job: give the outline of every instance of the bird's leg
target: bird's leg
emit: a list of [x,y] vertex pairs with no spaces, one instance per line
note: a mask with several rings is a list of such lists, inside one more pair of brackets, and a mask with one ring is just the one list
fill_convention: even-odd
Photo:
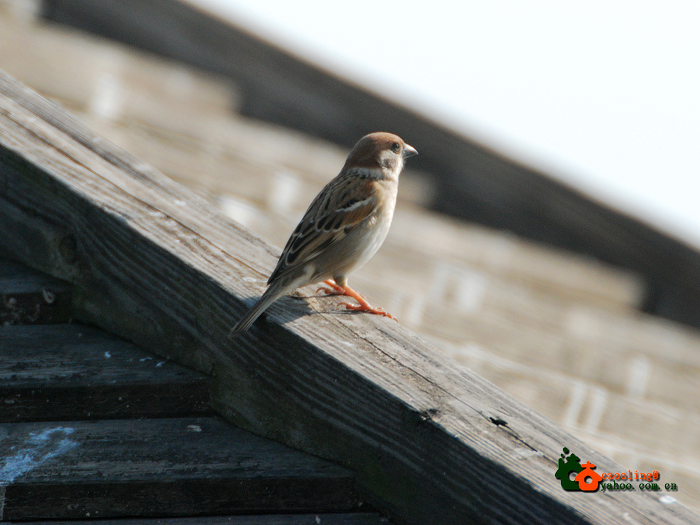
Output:
[[333,280],[329,279],[324,281],[324,284],[328,286],[328,288],[322,286],[317,289],[317,293],[323,292],[329,295],[344,295],[344,287],[337,285]]
[[340,304],[344,305],[348,310],[357,311],[361,311],[384,316],[396,320],[392,315],[380,308],[372,307],[365,298],[348,286],[340,286],[331,280],[323,281],[329,288],[322,287],[317,290],[320,291],[322,290],[331,295],[341,295],[350,297],[356,300],[360,305],[356,305],[346,302]]

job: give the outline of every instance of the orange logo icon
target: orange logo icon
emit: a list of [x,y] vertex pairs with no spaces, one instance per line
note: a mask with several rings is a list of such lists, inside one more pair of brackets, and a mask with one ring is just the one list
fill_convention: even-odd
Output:
[[[593,470],[597,467],[589,461],[588,461],[580,466],[584,469],[573,479],[579,483],[579,488],[583,491],[597,491],[600,482],[603,478]],[[586,480],[590,479],[590,481]]]

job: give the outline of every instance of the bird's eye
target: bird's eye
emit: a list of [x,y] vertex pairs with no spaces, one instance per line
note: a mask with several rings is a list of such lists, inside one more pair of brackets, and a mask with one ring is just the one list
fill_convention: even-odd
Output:
[[392,144],[390,149],[395,153],[399,153],[400,149],[400,144],[396,142],[395,142]]

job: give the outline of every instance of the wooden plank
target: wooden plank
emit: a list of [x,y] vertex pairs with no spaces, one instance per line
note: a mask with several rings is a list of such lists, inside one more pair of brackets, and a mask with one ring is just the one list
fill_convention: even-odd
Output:
[[[392,244],[397,251],[408,252],[413,259],[423,258],[468,266],[520,287],[528,287],[537,293],[563,297],[569,300],[592,303],[604,307],[616,306],[639,307],[644,297],[644,285],[639,276],[599,262],[593,258],[553,249],[545,245],[524,240],[510,233],[468,224],[442,215],[406,206],[399,210],[392,228]],[[404,215],[412,216],[413,220],[408,220]]]
[[[537,407],[541,413],[578,436],[591,446],[598,449],[598,444],[605,443],[599,450],[641,472],[641,464],[654,465],[651,471],[658,470],[669,478],[671,466],[693,472],[693,458],[698,456],[697,435],[694,429],[700,428],[700,418],[698,414],[698,387],[692,384],[700,375],[697,370],[685,375],[680,374],[676,382],[686,385],[685,391],[688,398],[684,403],[669,403],[660,395],[655,395],[654,390],[665,388],[657,379],[657,366],[651,368],[648,392],[618,392],[606,384],[579,377],[572,379],[572,374],[551,372],[543,366],[527,366],[502,358],[481,346],[455,347],[445,344],[443,349],[459,362],[499,385],[503,390]],[[690,484],[684,483],[684,489],[677,497],[691,506],[700,500],[700,491],[693,491]],[[688,463],[678,464],[674,458],[687,457]],[[611,359],[614,366],[619,363]]]
[[4,519],[73,519],[82,518],[192,516],[206,514],[292,512],[346,512],[360,507],[352,473],[346,469],[318,458],[259,437],[214,418],[161,418],[146,420],[114,420],[0,424],[0,456],[7,458],[2,472],[4,488]]
[[[45,94],[62,101],[71,107],[83,108],[108,119],[129,118],[148,121],[155,118],[164,123],[183,115],[186,121],[193,120],[192,115],[217,115],[235,109],[236,92],[233,83],[226,79],[118,44],[56,26],[21,24],[0,17],[0,68]],[[168,110],[176,106],[175,114]]]
[[241,113],[276,123],[350,147],[364,134],[386,128],[388,124],[422,153],[413,165],[429,173],[435,184],[432,209],[499,229],[506,229],[528,238],[594,257],[642,275],[648,284],[644,305],[645,310],[700,328],[700,253],[686,244],[637,219],[616,210],[536,170],[506,157],[412,110],[308,63],[230,23],[201,11],[198,7],[174,0],[133,0],[118,2],[95,0],[45,0],[43,15],[49,19],[91,31],[228,77],[242,87]]
[[37,272],[26,266],[5,260],[0,260],[0,325],[65,323],[70,319],[72,292],[69,284],[41,273]]
[[209,391],[207,377],[142,350],[131,343],[97,329],[80,324],[42,326],[0,326],[0,394],[0,422],[109,418],[160,417],[202,414],[209,412]]
[[213,403],[222,414],[248,429],[353,468],[367,500],[408,523],[521,522],[595,523],[620,521],[623,515],[641,524],[692,523],[699,519],[678,503],[668,503],[647,492],[576,495],[563,490],[554,473],[563,447],[569,447],[608,473],[623,469],[475,374],[455,367],[453,362],[391,320],[339,311],[338,298],[316,298],[312,287],[280,300],[243,338],[227,340],[228,331],[262,289],[264,280],[275,264],[277,252],[230,221],[197,196],[98,137],[50,103],[5,76],[0,78],[0,251],[9,251],[47,272],[75,282],[80,316],[175,360],[213,374]]
[[378,253],[370,263],[353,277],[353,286],[367,296],[372,304],[380,304],[395,315],[403,324],[434,341],[439,346],[455,348],[453,354],[468,353],[471,345],[486,349],[495,356],[538,369],[553,371],[595,383],[614,392],[625,393],[630,389],[630,372],[641,360],[648,369],[649,384],[644,389],[644,400],[660,401],[696,412],[700,409],[700,384],[693,379],[700,376],[700,334],[695,330],[652,316],[638,313],[613,311],[540,296],[530,290],[507,285],[488,275],[451,265],[440,294],[421,294],[420,285],[414,286],[400,271],[413,262],[416,270],[428,266],[424,273],[428,282],[431,275],[430,266],[411,259],[395,260]]
[[[361,513],[333,514],[322,513],[316,514],[291,514],[234,516],[215,516],[191,518],[128,519],[109,520],[100,520],[98,525],[389,525],[389,520],[375,513]],[[40,522],[21,522],[25,525],[75,525],[75,521],[42,521]]]

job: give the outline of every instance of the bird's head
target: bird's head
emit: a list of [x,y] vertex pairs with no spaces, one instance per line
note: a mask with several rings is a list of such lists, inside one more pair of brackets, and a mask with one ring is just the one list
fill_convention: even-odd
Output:
[[418,153],[414,148],[407,144],[399,136],[386,132],[376,132],[365,136],[359,140],[350,153],[347,159],[343,170],[356,168],[378,170],[390,178],[397,179],[403,167],[405,159]]

